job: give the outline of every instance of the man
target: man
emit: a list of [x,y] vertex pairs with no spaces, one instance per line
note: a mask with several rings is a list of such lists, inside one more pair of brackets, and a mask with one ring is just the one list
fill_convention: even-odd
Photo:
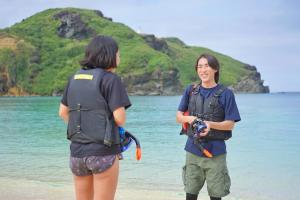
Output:
[[[234,96],[232,91],[218,83],[219,79],[220,66],[218,61],[214,56],[207,54],[201,54],[197,60],[195,65],[195,69],[201,81],[199,85],[191,85],[187,87],[182,97],[178,110],[176,118],[178,123],[188,123],[187,132],[188,138],[185,146],[186,154],[186,163],[183,169],[183,178],[186,195],[186,200],[197,200],[198,194],[206,180],[208,193],[211,200],[219,200],[230,193],[230,178],[228,172],[226,161],[226,146],[224,140],[231,137],[231,131],[234,127],[234,123],[241,120]],[[197,120],[203,120],[204,124],[207,127],[195,137],[195,133],[192,127]],[[205,151],[209,152],[211,156],[206,155]],[[188,111],[188,116],[184,113]]]

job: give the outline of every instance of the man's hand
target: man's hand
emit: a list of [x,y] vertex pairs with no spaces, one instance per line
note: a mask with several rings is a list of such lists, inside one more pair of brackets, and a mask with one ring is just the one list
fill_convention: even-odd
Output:
[[203,137],[207,135],[210,130],[210,125],[209,121],[202,121],[206,124],[207,128],[205,129],[204,130],[204,131],[200,133],[200,136]]
[[197,117],[193,116],[188,116],[184,115],[184,112],[178,111],[177,112],[176,117],[176,121],[179,123],[184,124],[182,123],[187,123],[191,124]]
[[191,124],[198,118],[194,116],[185,116],[188,117],[188,123]]

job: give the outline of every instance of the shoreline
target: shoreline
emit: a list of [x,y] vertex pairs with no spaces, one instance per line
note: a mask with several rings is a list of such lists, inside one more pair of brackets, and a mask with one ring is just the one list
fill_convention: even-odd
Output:
[[[234,92],[235,95],[261,95],[268,94],[272,95],[277,94],[299,94],[300,92],[300,91],[276,91],[274,92],[265,93],[261,93],[243,92]],[[62,97],[62,93],[61,95],[42,95],[34,94],[18,95],[14,95],[2,94],[1,96],[0,94],[0,98],[3,97],[8,98],[29,97]],[[152,94],[144,95],[139,95],[127,93],[131,97],[157,97],[167,97],[182,96],[182,94],[166,95],[150,95]]]

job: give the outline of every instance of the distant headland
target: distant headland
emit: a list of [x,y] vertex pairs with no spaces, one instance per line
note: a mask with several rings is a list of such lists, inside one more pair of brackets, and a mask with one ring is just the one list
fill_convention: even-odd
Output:
[[29,95],[60,95],[63,91],[69,76],[80,68],[78,61],[82,59],[85,46],[94,35],[102,34],[112,36],[119,43],[121,55],[121,64],[116,72],[121,75],[129,94],[134,95],[179,95],[187,85],[198,80],[193,66],[196,59],[200,54],[206,52],[215,55],[221,63],[221,83],[229,87],[236,93],[269,93],[269,87],[264,85],[259,72],[256,67],[239,61],[230,57],[206,48],[201,47],[189,46],[179,39],[174,37],[164,38],[158,38],[150,34],[139,34],[129,27],[121,23],[113,22],[112,18],[105,17],[101,11],[72,8],[59,8],[45,10],[19,22],[10,27],[0,30],[0,95],[16,96]]

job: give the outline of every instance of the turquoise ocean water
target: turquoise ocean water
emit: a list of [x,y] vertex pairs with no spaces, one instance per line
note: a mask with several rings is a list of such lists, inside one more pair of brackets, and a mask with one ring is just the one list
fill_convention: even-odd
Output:
[[[237,94],[236,98],[242,119],[236,126],[231,140],[227,142],[228,157],[228,165],[232,181],[231,194],[232,199],[278,200],[285,199],[295,200],[300,198],[300,194],[297,190],[300,183],[300,97],[300,93],[279,93],[277,94]],[[63,187],[72,183],[72,176],[68,167],[69,143],[66,139],[66,126],[57,115],[60,98],[56,97],[0,97],[0,180],[26,180],[58,187]],[[141,161],[135,161],[135,148],[131,147],[124,155],[125,160],[121,161],[121,172],[119,186],[124,189],[129,185],[133,188],[144,190],[160,190],[179,194],[179,198],[183,198],[181,172],[185,157],[184,146],[186,138],[179,135],[180,126],[175,121],[175,114],[181,97],[130,97],[133,105],[128,111],[127,124],[125,128],[137,136],[141,142],[143,154]],[[206,194],[206,188],[202,193]]]

